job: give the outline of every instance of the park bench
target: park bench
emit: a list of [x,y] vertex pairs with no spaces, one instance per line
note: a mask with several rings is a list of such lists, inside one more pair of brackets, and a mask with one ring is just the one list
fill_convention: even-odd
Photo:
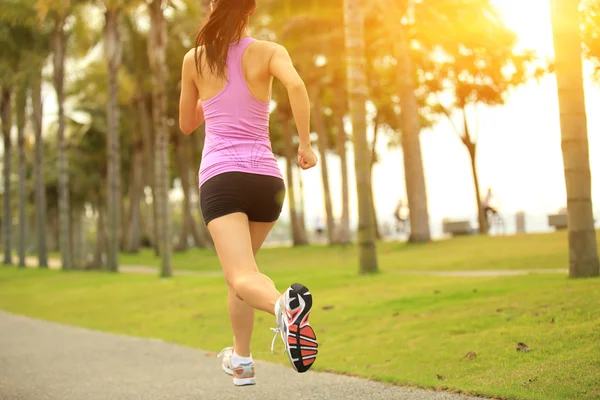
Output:
[[468,235],[473,234],[474,230],[471,225],[471,223],[467,220],[458,220],[454,221],[450,220],[444,220],[442,228],[444,234],[448,234],[453,236]]
[[551,214],[549,215],[548,216],[548,225],[556,228],[556,230],[566,229],[568,226],[568,215],[566,214]]

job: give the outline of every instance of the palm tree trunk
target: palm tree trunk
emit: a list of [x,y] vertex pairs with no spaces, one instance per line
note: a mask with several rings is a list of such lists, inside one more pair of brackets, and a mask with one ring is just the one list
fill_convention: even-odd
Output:
[[[199,165],[201,161],[201,156],[204,143],[205,131],[204,133],[205,125],[202,125],[196,132],[191,135],[194,140],[194,144],[192,147],[192,152],[194,161],[196,165]],[[198,201],[195,206],[195,208],[199,213],[199,218],[200,222],[198,228],[204,244],[204,247],[214,247],[214,244],[212,238],[204,221],[201,208],[199,203],[200,195],[200,189],[198,188]],[[192,180],[196,183],[196,187],[198,187],[198,182],[197,177],[196,180]]]
[[411,230],[409,242],[427,242],[431,240],[429,221],[427,196],[421,151],[420,138],[421,127],[418,102],[415,91],[415,77],[410,54],[409,42],[403,27],[399,24],[396,29],[397,33],[395,49],[397,64],[397,78],[398,92],[400,99],[400,106],[402,111],[400,124],[401,128],[401,140],[403,151],[405,172],[406,190],[410,212],[410,222]]
[[159,236],[158,240],[161,258],[161,276],[167,277],[172,275],[171,260],[171,230],[168,198],[169,178],[168,141],[166,85],[168,74],[166,62],[166,47],[167,43],[166,24],[163,13],[164,0],[153,0],[149,5],[151,25],[148,40],[148,48],[153,88],[153,118],[156,129],[155,150],[155,163],[157,215],[158,232]]
[[292,241],[294,247],[308,245],[308,239],[305,227],[301,222],[297,207],[295,188],[294,183],[293,164],[295,159],[295,155],[292,136],[293,136],[292,129],[289,118],[285,118],[283,122],[283,131],[285,151],[286,165],[287,189],[290,217]]
[[28,203],[26,200],[26,170],[25,145],[25,131],[26,117],[27,95],[27,86],[23,85],[16,94],[15,104],[16,108],[16,114],[18,137],[19,178],[18,187],[18,194],[19,202],[18,207],[19,221],[18,238],[19,236],[18,245],[19,267],[25,267],[26,247],[26,207]]
[[[306,234],[305,211],[304,213],[305,208],[304,191],[303,179],[302,172],[300,168],[295,168],[297,173],[298,185],[298,197],[300,198],[299,203],[299,208],[298,212],[299,218],[299,223]],[[308,241],[308,235],[307,238]]]
[[590,277],[600,275],[600,270],[591,196],[591,175],[589,161],[589,148],[587,136],[587,122],[582,72],[582,64],[579,4],[579,0],[551,0],[551,12],[555,53],[555,66],[560,114],[562,148],[567,196],[569,248],[569,276],[574,277]]
[[107,63],[108,79],[107,83],[109,96],[107,107],[108,133],[107,150],[108,154],[107,179],[108,183],[107,192],[108,229],[107,270],[117,273],[119,264],[120,214],[121,187],[120,162],[119,123],[118,84],[118,72],[121,62],[121,41],[119,35],[118,23],[121,10],[117,7],[106,10],[105,17],[104,42],[105,58]]
[[65,137],[65,116],[64,105],[65,101],[64,84],[64,67],[66,55],[66,39],[64,29],[66,16],[61,16],[56,23],[53,36],[53,53],[54,73],[53,77],[54,85],[57,97],[58,109],[58,132],[57,136],[58,148],[59,201],[60,247],[62,265],[62,269],[67,270],[72,269],[71,252],[69,246],[70,242],[69,205],[69,189],[67,156],[66,152],[67,148]]
[[375,235],[378,240],[382,238],[379,226],[376,210],[374,198],[373,181],[373,169],[375,164],[377,160],[377,154],[376,149],[378,136],[379,126],[379,115],[377,115],[374,120],[374,132],[373,139],[371,147],[371,152],[369,168],[369,175],[371,178],[370,193],[372,212],[375,228]]
[[[193,138],[188,139],[186,138],[187,141],[194,140],[186,148],[185,156],[187,165],[186,170],[186,181],[181,183],[187,185],[186,192],[188,196],[189,206],[191,216],[188,222],[195,246],[201,248],[206,248],[208,244],[207,236],[211,236],[209,235],[203,220],[201,215],[198,223],[193,211],[200,208],[198,202],[199,198],[197,195],[192,197],[192,187],[197,188],[198,186],[195,177],[195,169],[191,168],[191,165],[196,165],[195,159],[197,158],[198,153],[201,153],[201,148],[202,144],[196,147],[199,143],[198,139],[199,135],[197,131],[193,133]],[[193,189],[198,193],[197,189]]]
[[318,132],[318,147],[320,155],[320,165],[323,188],[323,197],[326,215],[328,243],[332,245],[335,241],[335,221],[333,215],[330,187],[329,183],[328,166],[326,155],[329,146],[328,133],[325,124],[320,100],[321,95],[318,84],[314,84],[310,86],[311,90],[311,99],[313,103],[313,108],[312,113],[314,117],[315,125]]
[[372,206],[369,195],[369,189],[371,185],[369,170],[369,163],[370,157],[366,133],[366,101],[368,93],[365,71],[364,19],[361,0],[344,0],[344,16],[347,75],[347,90],[349,97],[349,107],[353,129],[353,140],[355,156],[356,183],[358,198],[358,210],[359,218],[358,229],[359,267],[360,273],[370,273],[378,271],[378,266],[375,242],[375,234],[374,223],[371,210]]
[[[152,193],[153,203],[149,206],[151,209],[147,214],[147,235],[150,240],[157,256],[159,254],[158,241],[158,226],[156,222],[156,202],[155,175],[154,171],[155,161],[153,147],[154,147],[153,132],[151,124],[152,115],[149,113],[145,95],[140,95],[137,102],[138,110],[138,117],[140,121],[144,150],[144,169],[145,173],[144,178],[145,185],[150,186]],[[138,89],[143,87],[143,83],[138,83]]]
[[337,238],[337,242],[344,245],[351,243],[350,234],[349,199],[349,188],[348,175],[347,154],[346,147],[347,137],[344,126],[344,116],[346,113],[346,95],[343,85],[338,85],[338,92],[335,101],[336,114],[337,132],[337,139],[336,144],[338,156],[340,157],[341,171],[342,197],[342,209]]
[[141,142],[133,143],[132,164],[130,174],[129,199],[129,204],[130,208],[127,229],[126,251],[130,253],[138,253],[140,245],[140,223],[141,219],[140,212],[140,198],[143,193],[143,146]]
[[72,253],[73,269],[83,269],[83,251],[82,228],[82,210],[75,209],[71,216],[71,223]]
[[94,259],[92,267],[96,269],[102,269],[103,265],[103,255],[105,248],[105,241],[106,236],[104,220],[104,212],[103,207],[101,204],[98,208],[97,213],[96,243],[96,246],[94,255]]
[[12,144],[10,136],[10,132],[12,124],[11,117],[11,103],[12,93],[9,87],[2,88],[2,96],[0,102],[0,116],[2,120],[2,127],[4,147],[4,153],[3,157],[4,163],[3,174],[4,180],[3,213],[2,222],[4,253],[4,265],[12,265],[12,242],[11,244],[12,232],[11,197],[11,183],[10,178],[11,172]]
[[176,145],[176,163],[184,197],[182,203],[181,226],[181,232],[179,242],[176,247],[176,251],[184,251],[188,249],[188,239],[191,229],[190,222],[194,220],[191,211],[189,176],[189,155],[187,150],[189,145],[187,136],[179,135],[175,135]]
[[46,222],[47,222],[46,229],[51,234],[47,236],[47,244],[49,251],[53,252],[59,250],[60,231],[59,227],[58,214],[58,210],[50,210],[49,217]]
[[[374,192],[372,184],[370,187],[369,194],[370,199],[372,206],[371,208],[372,212],[372,217],[374,222],[375,230],[375,236],[377,239],[381,239],[378,220],[375,204],[374,197]],[[372,172],[369,173],[372,175]]]
[[33,78],[31,87],[32,111],[32,118],[35,135],[35,159],[34,164],[35,186],[36,219],[37,223],[37,243],[38,265],[41,268],[48,268],[48,262],[46,236],[46,219],[47,209],[43,167],[44,169],[43,152],[42,127],[43,107],[41,93],[42,74],[40,69]]

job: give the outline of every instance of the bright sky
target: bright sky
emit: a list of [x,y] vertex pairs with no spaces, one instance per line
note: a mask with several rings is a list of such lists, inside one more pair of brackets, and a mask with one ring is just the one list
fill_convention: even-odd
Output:
[[[517,90],[508,100],[506,106],[479,110],[479,122],[480,136],[477,162],[482,192],[491,186],[505,214],[511,214],[520,210],[541,216],[555,211],[566,203],[560,136],[559,117],[555,78],[551,75],[538,82],[531,82]],[[431,220],[432,228],[436,231],[442,217],[475,219],[475,197],[469,157],[464,146],[457,138],[448,122],[444,122],[422,133],[421,139]],[[553,47],[549,9],[549,0],[494,0],[504,16],[508,25],[519,34],[521,46],[536,50],[541,57],[553,57]],[[380,218],[390,219],[396,203],[400,197],[406,198],[402,155],[399,150],[389,151],[382,142],[379,150],[383,160],[374,170],[374,184],[377,208]],[[592,180],[600,174],[600,113],[592,111],[600,108],[600,86],[586,79],[586,97]],[[306,208],[309,215],[323,212],[320,171],[305,171]],[[330,169],[333,195],[339,193],[340,187],[337,158],[332,156]],[[593,192],[596,214],[600,214],[600,183],[597,178]],[[352,196],[351,215],[355,215],[356,199]],[[337,194],[334,206],[337,214],[340,208]],[[354,191],[354,176],[351,177],[351,190]]]

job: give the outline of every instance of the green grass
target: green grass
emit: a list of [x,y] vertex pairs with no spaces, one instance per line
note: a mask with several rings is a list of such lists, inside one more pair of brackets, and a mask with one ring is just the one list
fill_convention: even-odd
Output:
[[[461,391],[470,393],[519,399],[599,399],[600,392],[600,279],[571,280],[562,275],[541,275],[495,278],[418,277],[396,274],[399,269],[476,269],[553,268],[566,266],[566,240],[562,234],[507,238],[467,238],[414,247],[398,244],[380,245],[381,274],[358,277],[354,250],[315,248],[265,250],[260,256],[260,264],[281,289],[297,280],[309,286],[317,304],[311,317],[321,344],[321,354],[314,368],[367,377],[386,382]],[[232,343],[226,311],[226,290],[222,277],[181,277],[165,281],[149,276],[5,269],[0,270],[0,308],[40,318],[101,330],[143,337],[151,337],[214,351]],[[272,317],[259,312],[253,342],[254,358],[285,363],[283,355],[270,355]],[[181,256],[186,266],[215,265],[215,257],[209,252],[194,251]],[[526,343],[533,351],[526,353],[516,352],[517,341]],[[463,356],[472,351],[477,353],[477,359],[468,359]]]
[[[472,236],[434,242],[423,245],[413,245],[397,242],[381,242],[377,244],[381,269],[386,271],[401,270],[501,270],[566,268],[568,264],[567,236],[565,232],[548,234],[495,237]],[[353,270],[358,270],[356,247],[342,247],[310,246],[301,248],[288,248],[262,249],[258,256],[258,262],[263,270],[268,271],[287,269],[307,268],[315,272],[341,265]],[[221,270],[216,254],[212,250],[200,249],[192,249],[186,252],[173,254],[173,265],[174,269],[204,271]],[[145,249],[136,255],[122,254],[120,260],[121,265],[133,265],[158,266],[161,260],[154,255],[153,250]]]

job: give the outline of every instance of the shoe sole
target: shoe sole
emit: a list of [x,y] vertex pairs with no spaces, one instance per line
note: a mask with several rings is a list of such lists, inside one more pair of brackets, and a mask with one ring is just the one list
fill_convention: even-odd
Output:
[[290,325],[288,320],[286,321],[287,329],[286,348],[289,359],[295,370],[301,374],[309,370],[315,361],[318,350],[318,345],[316,336],[314,331],[308,322],[308,318],[312,305],[312,296],[307,288],[301,284],[295,283],[291,287],[286,293],[286,308],[291,308],[293,321]]
[[237,378],[233,378],[233,382],[235,386],[239,386],[254,385],[256,384],[255,379],[256,378],[243,378],[241,379]]

